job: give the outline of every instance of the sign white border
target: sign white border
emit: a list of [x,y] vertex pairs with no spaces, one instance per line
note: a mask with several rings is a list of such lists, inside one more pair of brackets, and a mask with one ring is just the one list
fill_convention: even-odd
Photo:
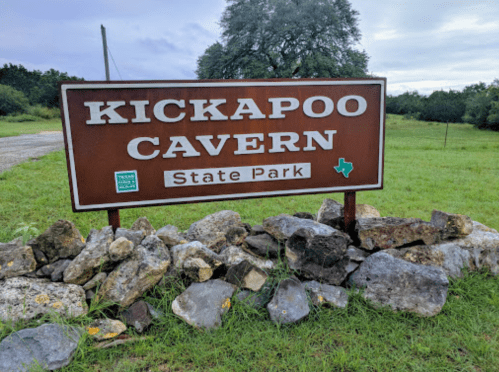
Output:
[[[67,142],[72,181],[73,194],[75,209],[80,211],[98,209],[128,208],[132,207],[163,204],[173,204],[191,202],[197,202],[259,197],[267,197],[316,193],[325,193],[347,191],[359,191],[367,189],[379,188],[382,184],[384,140],[383,136],[384,130],[385,80],[379,79],[368,80],[341,80],[331,81],[327,80],[309,81],[288,81],[264,82],[260,81],[250,82],[246,81],[236,82],[201,82],[137,83],[115,83],[61,84],[61,91],[64,108],[64,119],[67,138]],[[164,199],[147,200],[132,202],[111,203],[84,205],[80,205],[76,175],[73,147],[67,97],[67,90],[90,89],[140,89],[165,88],[212,87],[248,87],[271,86],[326,86],[329,85],[381,85],[380,100],[380,118],[378,183],[369,185],[286,190],[246,193],[214,195]]]

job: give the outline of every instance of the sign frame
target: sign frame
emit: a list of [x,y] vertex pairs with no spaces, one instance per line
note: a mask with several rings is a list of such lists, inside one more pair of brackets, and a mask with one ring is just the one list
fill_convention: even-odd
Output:
[[[343,192],[383,189],[384,171],[385,126],[386,78],[358,78],[327,79],[278,79],[264,80],[260,79],[250,80],[177,80],[155,81],[64,81],[59,83],[61,110],[68,173],[72,204],[73,212],[81,212],[101,210],[114,210],[128,208],[216,201],[298,195]],[[262,192],[257,191],[251,192],[189,197],[147,200],[113,203],[105,203],[86,205],[82,205],[80,201],[74,150],[74,142],[72,134],[72,123],[70,117],[70,102],[68,102],[68,92],[72,90],[105,90],[163,88],[176,88],[180,89],[198,87],[206,88],[215,87],[293,87],[298,88],[308,86],[355,86],[357,85],[380,85],[379,110],[379,131],[378,170],[377,168],[378,182],[374,184],[354,186],[333,186],[329,187],[266,191]],[[123,169],[123,171],[136,171],[136,169]]]

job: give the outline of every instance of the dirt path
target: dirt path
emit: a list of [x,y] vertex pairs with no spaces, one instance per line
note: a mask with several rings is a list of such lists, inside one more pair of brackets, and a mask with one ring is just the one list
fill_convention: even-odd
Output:
[[42,132],[39,134],[30,134],[12,137],[8,137],[0,138],[0,173],[8,169],[17,164],[24,162],[30,158],[36,158],[53,151],[59,150],[64,148],[63,132]]

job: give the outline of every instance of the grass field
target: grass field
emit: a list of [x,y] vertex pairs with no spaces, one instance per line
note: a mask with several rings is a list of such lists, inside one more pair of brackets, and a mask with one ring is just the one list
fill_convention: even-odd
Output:
[[31,122],[24,122],[20,123],[3,121],[0,118],[0,138],[5,137],[16,136],[24,134],[33,134],[38,133],[42,131],[62,131],[62,127],[61,120],[59,119],[43,120]]
[[[465,278],[451,283],[446,304],[440,314],[431,318],[422,318],[406,313],[397,313],[372,307],[357,294],[351,293],[347,309],[314,308],[308,319],[298,324],[278,327],[266,319],[265,310],[254,311],[234,300],[234,306],[225,317],[223,326],[216,331],[204,332],[195,330],[174,316],[171,310],[171,302],[184,288],[184,283],[176,283],[148,294],[147,300],[162,310],[164,315],[147,334],[147,338],[136,343],[103,350],[94,350],[90,340],[83,340],[72,364],[61,371],[350,371],[499,371],[499,278],[483,273],[467,273]],[[479,131],[467,124],[450,124],[446,148],[444,144],[446,125],[404,119],[400,116],[388,115],[386,135],[385,180],[383,190],[357,193],[357,202],[374,205],[383,216],[416,217],[429,220],[433,208],[464,215],[499,230],[499,133]],[[72,213],[64,153],[60,151],[20,165],[0,175],[0,242],[6,242],[16,237],[15,230],[21,226],[32,226],[42,231],[59,218],[72,220],[85,237],[91,228],[99,228],[107,224],[106,212]],[[239,213],[244,223],[260,224],[264,217],[300,211],[316,213],[325,197],[342,201],[343,194],[329,194],[132,209],[120,211],[122,226],[129,227],[137,217],[146,216],[157,229],[169,223],[183,229],[208,214],[228,208]],[[89,316],[73,320],[72,324],[88,324],[91,318],[104,315],[115,316],[115,308],[93,303]],[[3,325],[2,337],[13,331],[9,325]],[[283,274],[282,270],[272,273],[275,281]],[[18,323],[15,329],[37,325]]]

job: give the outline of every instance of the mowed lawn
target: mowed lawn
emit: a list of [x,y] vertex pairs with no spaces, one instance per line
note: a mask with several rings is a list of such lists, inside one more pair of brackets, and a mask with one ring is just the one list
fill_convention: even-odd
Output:
[[[406,313],[393,313],[387,309],[373,307],[358,294],[351,293],[347,309],[313,308],[308,318],[298,324],[278,326],[269,321],[265,310],[253,310],[233,299],[233,307],[224,318],[221,329],[208,332],[198,331],[178,319],[171,311],[171,301],[185,289],[185,283],[175,282],[147,294],[146,299],[164,313],[140,341],[107,349],[95,349],[89,339],[83,340],[72,364],[61,371],[499,371],[499,278],[482,273],[466,273],[465,278],[451,283],[446,304],[440,314],[429,319]],[[444,144],[446,125],[405,119],[400,116],[387,115],[384,190],[357,193],[357,202],[374,205],[383,216],[416,217],[429,221],[433,208],[464,215],[499,230],[499,133],[477,130],[466,124],[449,124],[446,148]],[[41,232],[59,218],[73,221],[85,237],[91,228],[100,228],[108,223],[106,212],[72,213],[64,152],[60,151],[17,166],[11,170],[0,174],[0,242],[8,242],[20,234],[14,232],[18,227],[36,228]],[[328,194],[131,209],[121,211],[122,227],[129,227],[137,217],[146,216],[156,229],[170,223],[183,230],[206,215],[224,209],[230,209],[239,213],[244,223],[259,224],[268,216],[301,211],[316,213],[324,198],[343,199],[343,194]],[[86,325],[94,318],[105,316],[117,317],[117,308],[103,304],[92,304],[89,316],[71,320],[71,324]],[[271,276],[274,283],[287,276],[283,262]],[[39,324],[34,321],[15,325],[15,330]],[[3,324],[2,337],[13,331],[9,324]],[[135,336],[132,328],[126,333]]]

